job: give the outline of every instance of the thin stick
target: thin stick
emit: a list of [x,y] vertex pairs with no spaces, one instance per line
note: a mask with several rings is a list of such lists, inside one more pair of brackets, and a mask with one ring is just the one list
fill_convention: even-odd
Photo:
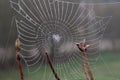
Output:
[[60,80],[60,79],[55,71],[54,66],[53,68],[52,62],[47,52],[45,53],[46,55],[46,57],[50,67],[56,79],[56,80]]
[[90,46],[85,44],[85,39],[82,43],[81,41],[79,45],[79,43],[76,44],[79,49],[80,50],[82,54],[82,58],[84,63],[84,67],[83,65],[85,73],[87,80],[94,80],[94,78],[92,72],[90,68],[89,62],[86,54],[87,48],[91,47]]
[[89,78],[87,72],[85,65],[85,64],[82,65],[84,72],[84,73],[86,77],[87,80],[89,80]]
[[23,68],[22,67],[21,58],[19,53],[20,49],[20,42],[17,38],[15,45],[16,51],[16,55],[18,66],[19,71],[21,80],[24,80]]

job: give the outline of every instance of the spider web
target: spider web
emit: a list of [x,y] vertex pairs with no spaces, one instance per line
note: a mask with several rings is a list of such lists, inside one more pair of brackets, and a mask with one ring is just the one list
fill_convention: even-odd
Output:
[[88,5],[103,5],[108,4],[106,5],[111,4],[119,4],[120,2],[120,1],[116,0],[106,0],[108,1],[102,0],[54,0],[56,1],[69,3],[80,4],[78,3],[83,3],[83,2],[87,4]]
[[109,22],[111,17],[104,17],[96,16],[95,12],[94,11],[94,5],[91,5],[83,3],[77,3],[60,1],[52,0],[22,0],[14,1],[16,0],[11,0],[10,2],[12,7],[18,14],[15,20],[17,28],[18,36],[19,39],[21,43],[21,55],[27,67],[29,73],[36,73],[39,71],[43,71],[42,75],[41,73],[42,80],[45,80],[45,77],[48,77],[48,80],[54,80],[53,75],[52,77],[52,72],[48,72],[49,70],[46,59],[44,55],[45,51],[48,51],[49,55],[50,56],[56,71],[59,76],[62,80],[76,80],[81,79],[83,80],[84,78],[82,70],[82,62],[81,55],[79,51],[76,46],[76,42],[77,43],[82,40],[85,39],[87,40],[87,44],[91,44],[91,48],[89,49],[87,54],[90,62],[92,63],[96,62],[99,57],[98,53],[99,49],[99,44],[103,35],[104,32]]

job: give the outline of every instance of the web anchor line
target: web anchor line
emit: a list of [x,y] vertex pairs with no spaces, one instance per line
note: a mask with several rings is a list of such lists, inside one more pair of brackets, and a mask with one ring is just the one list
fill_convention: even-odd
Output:
[[50,67],[56,79],[56,80],[60,80],[60,79],[55,71],[54,66],[53,68],[52,62],[47,52],[45,54]]
[[24,80],[24,76],[23,69],[21,61],[21,57],[19,52],[20,50],[20,42],[18,38],[15,43],[16,53],[16,57],[18,65],[19,72],[20,76],[21,79],[19,80]]
[[90,45],[86,45],[85,39],[81,42],[76,44],[80,51],[81,51],[82,57],[84,64],[83,63],[84,74],[86,75],[86,79],[89,80],[94,80],[94,79],[91,68],[90,69],[90,65],[86,54],[87,49],[91,46]]

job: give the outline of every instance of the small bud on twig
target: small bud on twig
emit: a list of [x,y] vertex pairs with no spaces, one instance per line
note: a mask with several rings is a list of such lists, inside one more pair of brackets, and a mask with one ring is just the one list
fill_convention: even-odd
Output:
[[17,52],[21,51],[20,50],[20,42],[18,38],[15,43],[15,47]]
[[16,57],[18,65],[20,75],[21,79],[22,80],[24,80],[23,67],[22,69],[21,57],[19,53],[20,49],[20,42],[18,38],[15,43],[16,53]]

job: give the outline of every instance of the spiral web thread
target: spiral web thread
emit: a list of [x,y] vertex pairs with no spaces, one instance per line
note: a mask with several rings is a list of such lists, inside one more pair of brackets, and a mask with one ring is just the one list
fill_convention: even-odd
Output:
[[[44,55],[45,51],[47,50],[51,58],[54,65],[55,69],[61,80],[74,80],[83,79],[82,66],[81,54],[80,53],[76,46],[76,43],[86,38],[87,42],[87,43],[91,45],[91,47],[88,51],[88,53],[89,61],[92,63],[96,62],[98,58],[99,44],[102,37],[105,29],[109,22],[111,17],[104,17],[96,16],[94,10],[94,5],[90,5],[83,3],[70,3],[62,1],[48,0],[21,0],[15,1],[17,0],[11,0],[10,3],[11,3],[11,7],[19,14],[16,18],[15,20],[17,28],[18,33],[18,37],[21,43],[21,55],[23,58],[27,67],[29,73],[34,73],[42,70],[43,74],[41,74],[42,80],[45,80],[45,77],[49,77],[46,79],[50,80],[54,80],[53,75],[52,77],[52,72],[48,72],[48,67],[46,59]],[[92,56],[96,56],[94,59],[90,58]]]

